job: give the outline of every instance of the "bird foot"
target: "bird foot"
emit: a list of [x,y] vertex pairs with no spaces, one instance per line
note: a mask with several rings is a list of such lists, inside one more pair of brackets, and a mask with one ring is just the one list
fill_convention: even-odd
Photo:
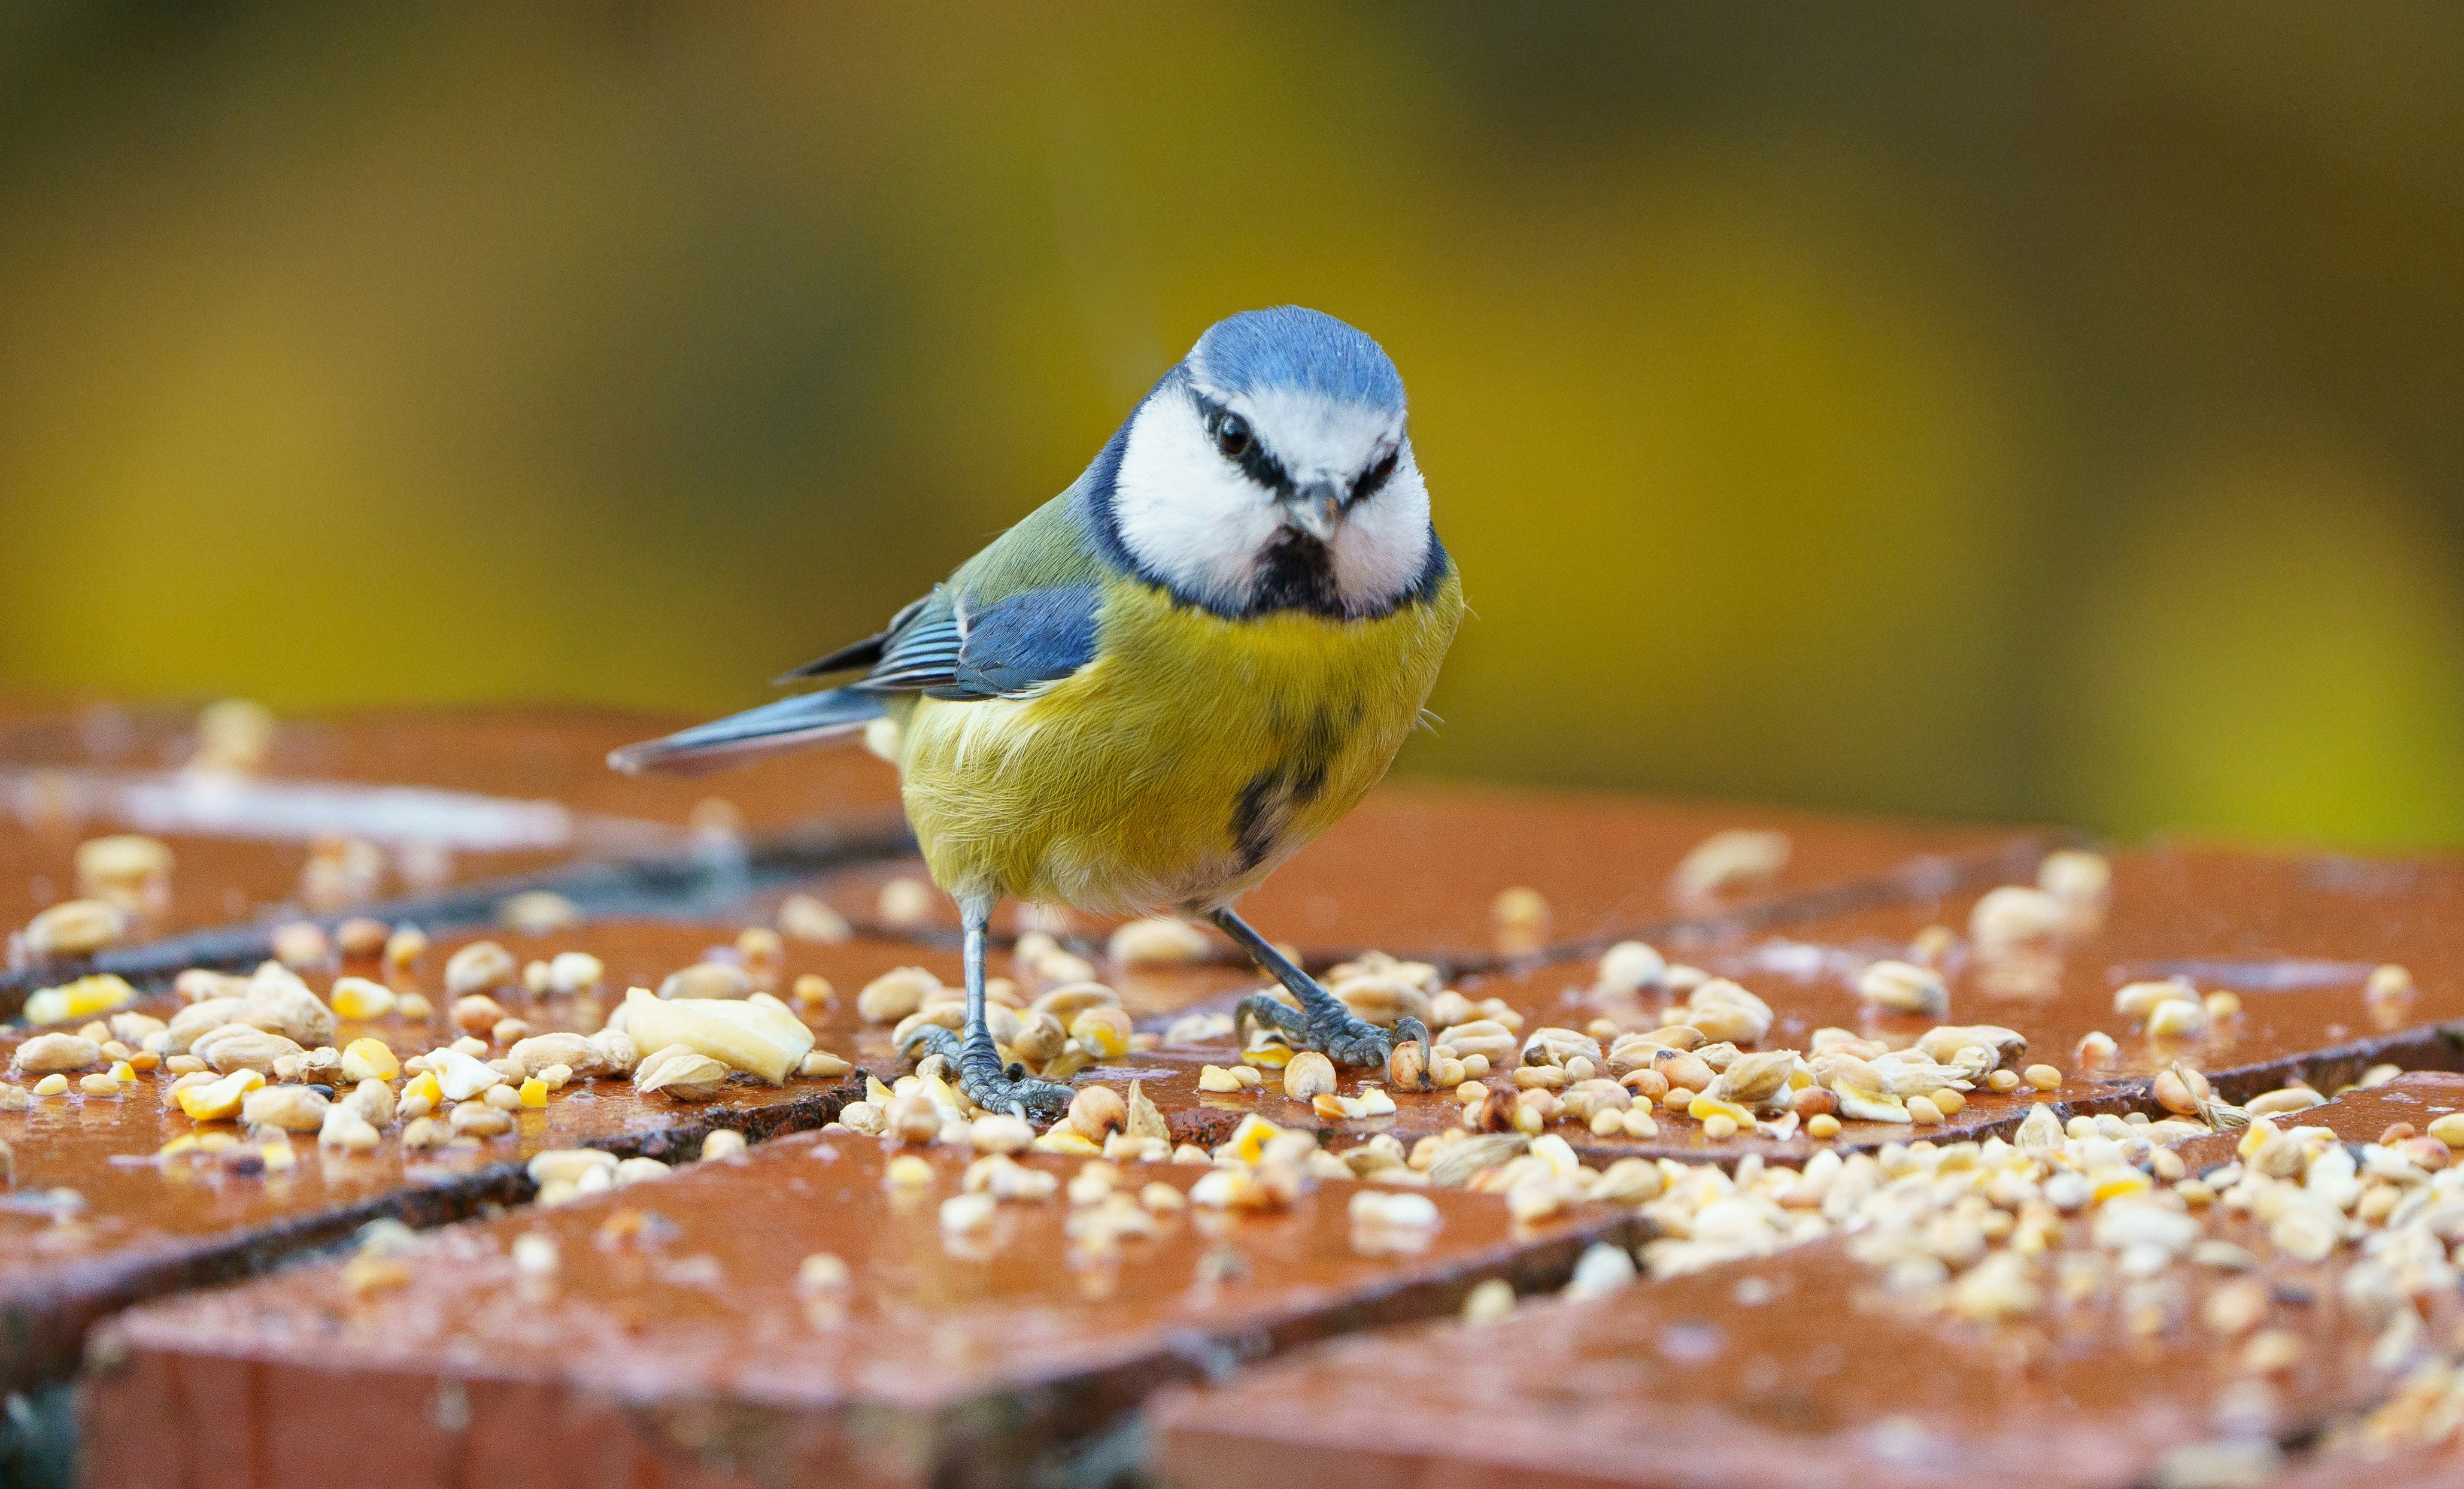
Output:
[[[1245,1047],[1249,1024],[1270,1028],[1297,1049],[1317,1051],[1340,1067],[1363,1069],[1387,1067],[1397,1046],[1418,1042],[1423,1073],[1430,1067],[1431,1040],[1425,1026],[1417,1018],[1406,1014],[1390,1030],[1357,1017],[1331,996],[1320,991],[1324,1003],[1312,1009],[1295,1009],[1267,993],[1254,993],[1241,1000],[1235,1014],[1236,1039]],[[1419,1083],[1423,1088],[1428,1084],[1425,1073]]]
[[951,1030],[928,1023],[911,1031],[899,1053],[908,1059],[918,1060],[930,1055],[940,1055],[957,1073],[957,1086],[983,1111],[1018,1116],[1041,1129],[1066,1117],[1074,1093],[1071,1087],[1029,1076],[1021,1064],[1001,1065],[997,1056],[979,1049],[971,1057],[967,1041]]

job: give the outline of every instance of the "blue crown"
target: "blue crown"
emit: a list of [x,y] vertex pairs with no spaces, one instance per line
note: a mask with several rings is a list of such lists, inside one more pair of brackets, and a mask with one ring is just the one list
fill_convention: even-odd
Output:
[[1228,393],[1246,394],[1272,389],[1302,389],[1334,399],[1399,412],[1406,403],[1402,382],[1391,360],[1374,339],[1333,317],[1295,305],[1235,314],[1214,324],[1199,340],[1189,360],[1194,372],[1206,384]]

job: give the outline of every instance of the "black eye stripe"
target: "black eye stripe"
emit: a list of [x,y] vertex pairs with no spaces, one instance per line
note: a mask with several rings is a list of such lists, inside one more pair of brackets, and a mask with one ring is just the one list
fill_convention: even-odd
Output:
[[1355,480],[1347,503],[1355,503],[1375,494],[1384,486],[1394,474],[1399,462],[1399,450],[1392,450]]
[[[1224,456],[1240,467],[1249,478],[1280,496],[1289,494],[1293,488],[1289,475],[1256,436],[1253,426],[1246,445],[1237,454]],[[1192,395],[1199,411],[1207,437],[1220,447],[1225,422],[1237,416],[1219,403],[1194,391]]]
[[[1295,489],[1290,475],[1258,438],[1254,426],[1215,400],[1192,389],[1191,395],[1201,415],[1201,423],[1208,439],[1221,450],[1226,426],[1235,423],[1246,432],[1246,442],[1237,453],[1223,452],[1225,458],[1240,467],[1248,478],[1280,497],[1290,495]],[[1387,483],[1399,466],[1399,445],[1356,478],[1344,500],[1347,507],[1373,496]]]

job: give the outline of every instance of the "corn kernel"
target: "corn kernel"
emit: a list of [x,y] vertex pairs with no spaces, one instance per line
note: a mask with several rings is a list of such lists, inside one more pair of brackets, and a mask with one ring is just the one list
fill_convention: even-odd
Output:
[[380,983],[358,977],[343,977],[336,979],[330,1000],[334,1012],[341,1018],[363,1020],[383,1017],[396,1010],[398,999],[392,989]]
[[2116,1168],[2096,1175],[2092,1194],[2095,1202],[2101,1203],[2113,1198],[2150,1189],[2154,1182],[2145,1174],[2134,1168]]
[[115,1062],[109,1073],[113,1079],[123,1084],[133,1082],[136,1078],[136,1069],[128,1060]]
[[68,1087],[67,1077],[63,1074],[55,1072],[43,1077],[33,1087],[33,1095],[37,1097],[50,1097],[58,1095],[66,1091]]
[[184,1112],[193,1121],[203,1122],[228,1119],[237,1114],[247,1094],[265,1085],[264,1076],[254,1071],[244,1069],[232,1073],[208,1085],[192,1087],[180,1091],[177,1099]]
[[384,1041],[367,1036],[353,1041],[342,1051],[340,1066],[343,1079],[353,1085],[363,1079],[390,1080],[401,1073],[400,1060]]
[[423,1071],[406,1085],[403,1094],[405,1100],[418,1098],[425,1100],[431,1111],[442,1100],[441,1083],[432,1072]]
[[1825,1140],[1837,1136],[1841,1128],[1837,1117],[1828,1113],[1821,1113],[1808,1120],[1805,1129],[1809,1137],[1819,1140]]
[[94,974],[58,987],[40,989],[27,996],[21,1017],[30,1025],[59,1024],[76,1019],[87,1019],[123,1008],[136,1000],[136,990],[122,978],[110,974]]
[[1706,1122],[1714,1116],[1726,1116],[1734,1125],[1734,1130],[1749,1129],[1753,1121],[1750,1111],[1741,1105],[1705,1094],[1699,1094],[1694,1097],[1686,1108],[1688,1114],[1698,1122]]
[[1069,1032],[1084,1046],[1101,1059],[1116,1059],[1127,1053],[1131,1028],[1127,1016],[1115,1008],[1089,1009],[1074,1021]]
[[518,1096],[520,1105],[525,1108],[544,1108],[547,1103],[547,1086],[540,1078],[534,1076],[524,1080],[519,1087]]
[[1242,1163],[1254,1165],[1260,1162],[1266,1147],[1275,1139],[1283,1135],[1283,1129],[1260,1117],[1252,1115],[1243,1119],[1232,1136],[1232,1154]]

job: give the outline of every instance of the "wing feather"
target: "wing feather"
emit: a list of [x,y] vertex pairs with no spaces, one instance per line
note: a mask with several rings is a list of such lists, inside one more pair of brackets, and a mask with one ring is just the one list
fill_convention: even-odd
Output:
[[742,763],[857,731],[883,712],[883,701],[876,696],[843,688],[787,699],[659,739],[623,747],[608,756],[608,765],[623,773],[637,774],[649,770],[688,774]]
[[1028,696],[1071,676],[1095,657],[1101,593],[1095,586],[1067,586],[1029,590],[1005,598],[970,618],[963,646],[951,678],[932,691],[935,698],[1013,698]]
[[945,609],[936,613],[929,611],[913,618],[907,628],[891,635],[878,663],[852,686],[870,691],[920,691],[945,682],[958,665],[964,643],[963,627],[955,611]]

